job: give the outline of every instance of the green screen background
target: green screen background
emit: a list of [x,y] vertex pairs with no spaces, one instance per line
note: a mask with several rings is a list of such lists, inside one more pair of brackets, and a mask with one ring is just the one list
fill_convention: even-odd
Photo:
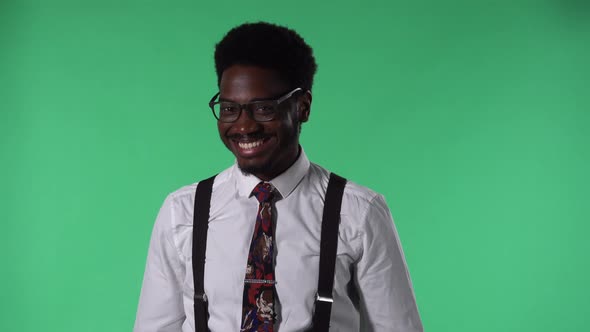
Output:
[[234,161],[217,137],[215,122],[206,105],[217,89],[212,60],[213,45],[232,27],[245,21],[267,20],[295,28],[312,45],[319,65],[310,122],[304,126],[302,144],[312,161],[386,195],[403,243],[425,329],[431,331],[584,331],[590,322],[589,282],[590,163],[590,7],[588,1],[381,1],[377,2],[273,1],[54,1],[38,2],[1,0],[0,7],[0,150],[1,154],[0,331],[130,331],[133,324],[151,228],[162,201],[169,192],[226,168]]

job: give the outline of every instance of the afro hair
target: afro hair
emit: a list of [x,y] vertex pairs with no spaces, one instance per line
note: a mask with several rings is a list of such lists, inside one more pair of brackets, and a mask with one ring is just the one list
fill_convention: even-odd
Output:
[[311,48],[297,32],[286,27],[264,22],[245,23],[230,30],[216,46],[214,55],[216,71],[219,85],[223,73],[226,69],[234,65],[249,65],[274,70],[293,88],[299,87],[307,91],[312,89],[314,75],[317,69],[317,65]]

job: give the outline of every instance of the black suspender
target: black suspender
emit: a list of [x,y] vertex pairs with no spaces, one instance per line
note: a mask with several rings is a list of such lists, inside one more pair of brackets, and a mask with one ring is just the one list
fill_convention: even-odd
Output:
[[313,332],[328,332],[333,299],[333,288],[338,239],[338,231],[340,219],[341,203],[346,180],[338,175],[331,173],[327,189],[323,211],[320,250],[318,289],[316,297],[313,319]]
[[[328,332],[333,298],[333,288],[338,238],[338,228],[340,220],[341,202],[346,181],[347,180],[331,172],[328,184],[323,211],[320,250],[320,259],[318,289],[316,297],[314,314],[312,320],[313,326],[309,331],[318,332]],[[195,295],[194,293],[194,301],[195,327],[197,332],[209,331],[207,324],[209,316],[207,299],[204,290],[204,273],[206,244],[212,186],[215,176],[199,182],[196,189],[193,228],[192,263]]]
[[211,195],[212,191],[212,187],[215,177],[214,176],[198,183],[195,196],[193,227],[192,262],[194,285],[194,304],[195,330],[200,332],[209,331],[207,324],[209,316],[208,311],[208,304],[204,289],[204,278],[205,256]]

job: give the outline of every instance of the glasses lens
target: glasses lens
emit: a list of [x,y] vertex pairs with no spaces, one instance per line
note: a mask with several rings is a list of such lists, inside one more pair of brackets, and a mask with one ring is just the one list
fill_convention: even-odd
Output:
[[264,102],[257,102],[252,104],[252,112],[253,116],[256,121],[269,121],[275,118],[276,108],[275,104],[271,101],[267,102],[263,101]]
[[214,104],[213,109],[216,116],[220,121],[225,122],[231,122],[235,121],[239,117],[240,109],[239,105],[233,103],[225,102]]
[[[248,113],[254,120],[259,122],[270,121],[274,119],[276,115],[277,106],[275,101],[261,101],[259,102],[255,102],[245,105]],[[239,117],[241,113],[241,108],[240,104],[229,102],[220,102],[212,104],[214,114],[217,119],[222,122],[235,122]]]

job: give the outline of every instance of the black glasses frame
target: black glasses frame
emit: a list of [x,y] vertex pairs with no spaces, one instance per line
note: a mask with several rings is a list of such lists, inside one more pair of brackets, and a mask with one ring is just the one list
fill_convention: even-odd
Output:
[[[215,101],[221,92],[216,93],[210,101],[209,106],[214,116],[218,121],[226,123],[232,123],[238,120],[241,115],[242,110],[246,110],[249,114],[251,118],[258,122],[266,122],[274,120],[277,114],[276,109],[277,106],[291,97],[296,93],[303,90],[301,88],[297,88],[293,90],[275,100],[264,100],[251,102],[242,104],[238,103],[223,101]],[[239,110],[235,119],[229,121],[220,119],[217,115],[215,111],[215,106],[222,103],[228,104],[236,106]],[[262,119],[257,119],[257,114],[252,110],[256,109],[252,106],[263,104],[269,104],[270,103],[275,109],[270,117],[266,117]]]

